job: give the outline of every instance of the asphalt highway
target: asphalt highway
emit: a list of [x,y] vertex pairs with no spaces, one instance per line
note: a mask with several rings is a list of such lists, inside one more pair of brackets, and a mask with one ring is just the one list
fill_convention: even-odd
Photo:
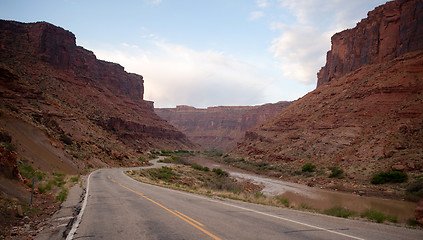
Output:
[[408,239],[412,240],[423,239],[423,231],[410,229],[387,225],[333,217],[312,213],[297,211],[285,208],[279,208],[217,198],[211,198],[137,182],[124,174],[122,169],[103,169],[92,173],[88,179],[88,194],[80,214],[80,221],[74,227],[67,239],[214,239],[326,239],[366,239],[387,240]]

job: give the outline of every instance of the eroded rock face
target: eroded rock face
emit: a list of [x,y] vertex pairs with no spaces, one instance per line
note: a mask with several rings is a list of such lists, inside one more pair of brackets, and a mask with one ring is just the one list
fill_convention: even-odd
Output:
[[33,23],[28,24],[10,21],[0,20],[1,42],[0,48],[2,52],[1,54],[3,59],[8,58],[12,59],[21,54],[30,54],[38,59],[51,65],[55,68],[61,71],[78,75],[84,73],[88,73],[90,77],[77,76],[86,81],[94,80],[105,86],[116,94],[127,96],[134,100],[142,100],[144,91],[143,84],[143,77],[139,75],[125,72],[123,67],[117,64],[99,60],[96,57],[92,52],[76,45],[76,38],[72,33],[61,28],[45,22]]
[[[142,76],[125,72],[124,68],[117,64],[98,60],[93,53],[75,44],[75,37],[72,33],[61,28],[44,22],[27,24],[11,21],[0,20],[0,108],[2,115],[19,119],[43,129],[50,136],[55,137],[59,143],[61,135],[69,139],[63,147],[76,150],[74,156],[79,158],[79,163],[85,162],[88,166],[90,159],[99,159],[107,161],[112,151],[125,152],[143,152],[147,150],[170,149],[190,149],[195,147],[182,133],[155,114],[153,110],[153,103],[143,100],[144,89]],[[106,162],[113,166],[113,162]]]
[[229,107],[225,106],[215,107],[210,107],[206,109],[199,109],[187,106],[179,106],[176,108],[156,108],[155,112],[185,134],[191,141],[199,145],[204,149],[215,149],[221,151],[226,151],[235,147],[237,143],[244,137],[245,131],[256,126],[265,120],[275,115],[290,104],[287,102],[279,102],[274,104],[267,104],[259,106],[237,106]]
[[318,78],[317,87],[334,79],[339,78],[350,72],[355,70],[362,66],[391,60],[405,53],[423,49],[423,2],[420,0],[398,0],[389,2],[368,13],[368,17],[359,22],[355,28],[346,30],[336,34],[331,39],[332,45],[331,49],[327,54],[327,61],[325,66],[317,74]]
[[[369,17],[361,21],[354,29],[346,30],[333,36],[331,52],[329,52],[326,66],[319,73],[319,87],[293,103],[279,114],[263,123],[258,127],[247,131],[244,139],[230,154],[235,157],[242,158],[251,162],[264,162],[275,165],[280,173],[288,175],[301,170],[301,166],[309,162],[324,169],[335,166],[342,168],[348,177],[345,183],[368,184],[373,174],[380,171],[400,170],[408,174],[421,174],[423,170],[423,141],[423,61],[422,36],[423,2],[411,0],[390,2],[369,13]],[[320,181],[325,182],[329,177],[323,176]]]

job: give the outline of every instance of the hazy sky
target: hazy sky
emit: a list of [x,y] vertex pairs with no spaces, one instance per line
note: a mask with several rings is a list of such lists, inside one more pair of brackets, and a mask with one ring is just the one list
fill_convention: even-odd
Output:
[[330,37],[335,33],[352,27],[378,5],[385,4],[385,0],[118,0],[0,0],[0,18],[25,22],[45,21],[64,28],[74,33],[77,39],[77,44],[95,53],[97,58],[121,64],[126,71],[144,75],[145,84],[144,99],[154,101],[156,107],[173,107],[177,105],[188,105],[199,107],[226,105],[255,105],[286,100],[296,100],[315,88],[317,79],[316,74],[325,63],[326,52],[330,49]]

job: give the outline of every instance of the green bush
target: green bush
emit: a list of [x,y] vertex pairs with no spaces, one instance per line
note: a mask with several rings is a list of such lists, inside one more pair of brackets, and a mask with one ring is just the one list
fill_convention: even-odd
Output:
[[15,145],[10,142],[4,142],[3,145],[5,148],[12,152],[16,152],[17,148],[16,145]]
[[283,204],[285,207],[289,207],[290,206],[290,202],[289,199],[281,196],[275,196],[274,198],[278,203]]
[[27,179],[32,179],[35,175],[35,169],[30,165],[23,164],[19,164],[18,168],[20,173],[21,173],[21,175]]
[[207,172],[211,170],[207,167],[204,167],[198,164],[193,164],[192,163],[191,168],[202,171],[206,171]]
[[406,192],[405,199],[409,201],[418,202],[423,196],[423,180],[421,179],[419,179],[419,180],[415,182],[408,185],[406,189]]
[[372,184],[376,184],[393,183],[398,183],[407,182],[408,180],[408,175],[405,173],[397,171],[387,171],[385,172],[381,172],[377,174],[376,174],[372,177],[371,182]]
[[53,173],[54,179],[54,180],[53,184],[57,186],[58,187],[60,187],[66,184],[65,177],[66,175],[63,173]]
[[335,207],[328,209],[323,212],[326,214],[332,216],[340,217],[345,218],[347,218],[351,216],[355,215],[355,212],[343,207]]
[[52,189],[52,185],[49,183],[45,185],[39,184],[37,187],[40,192],[41,193],[45,193],[51,190]]
[[164,166],[163,167],[159,169],[155,169],[151,171],[150,175],[155,178],[158,179],[168,182],[173,178],[176,178],[177,176],[177,174],[173,172],[172,168],[171,168]]
[[310,163],[308,163],[302,166],[302,172],[314,172],[316,168],[316,166]]
[[64,188],[63,187],[60,193],[59,191],[59,193],[56,197],[56,201],[61,202],[65,201],[67,197],[68,193],[68,190]]
[[79,174],[78,176],[72,177],[71,176],[71,181],[74,182],[78,182],[79,178]]
[[267,198],[267,196],[260,191],[257,191],[253,194],[254,198],[258,199],[261,198]]
[[328,168],[331,170],[331,175],[330,173],[329,178],[339,178],[341,179],[345,177],[343,176],[344,170],[338,167],[332,167]]
[[218,175],[221,176],[228,176],[229,174],[221,169],[219,168],[214,168],[212,171]]
[[386,219],[387,217],[382,213],[375,210],[370,209],[368,210],[367,210],[361,214],[361,217],[368,218],[368,219],[376,221],[378,223],[383,223]]

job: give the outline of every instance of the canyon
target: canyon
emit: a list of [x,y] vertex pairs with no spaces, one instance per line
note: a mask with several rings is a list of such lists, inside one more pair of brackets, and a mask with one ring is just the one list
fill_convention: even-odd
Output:
[[237,142],[241,141],[247,130],[256,126],[263,121],[272,117],[287,107],[291,102],[283,102],[253,106],[228,106],[210,107],[206,109],[201,109],[188,106],[178,106],[175,108],[157,108],[153,111],[162,118],[166,120],[187,136],[190,141],[199,145],[202,150],[210,150],[214,149],[223,152],[230,150],[236,147]]

